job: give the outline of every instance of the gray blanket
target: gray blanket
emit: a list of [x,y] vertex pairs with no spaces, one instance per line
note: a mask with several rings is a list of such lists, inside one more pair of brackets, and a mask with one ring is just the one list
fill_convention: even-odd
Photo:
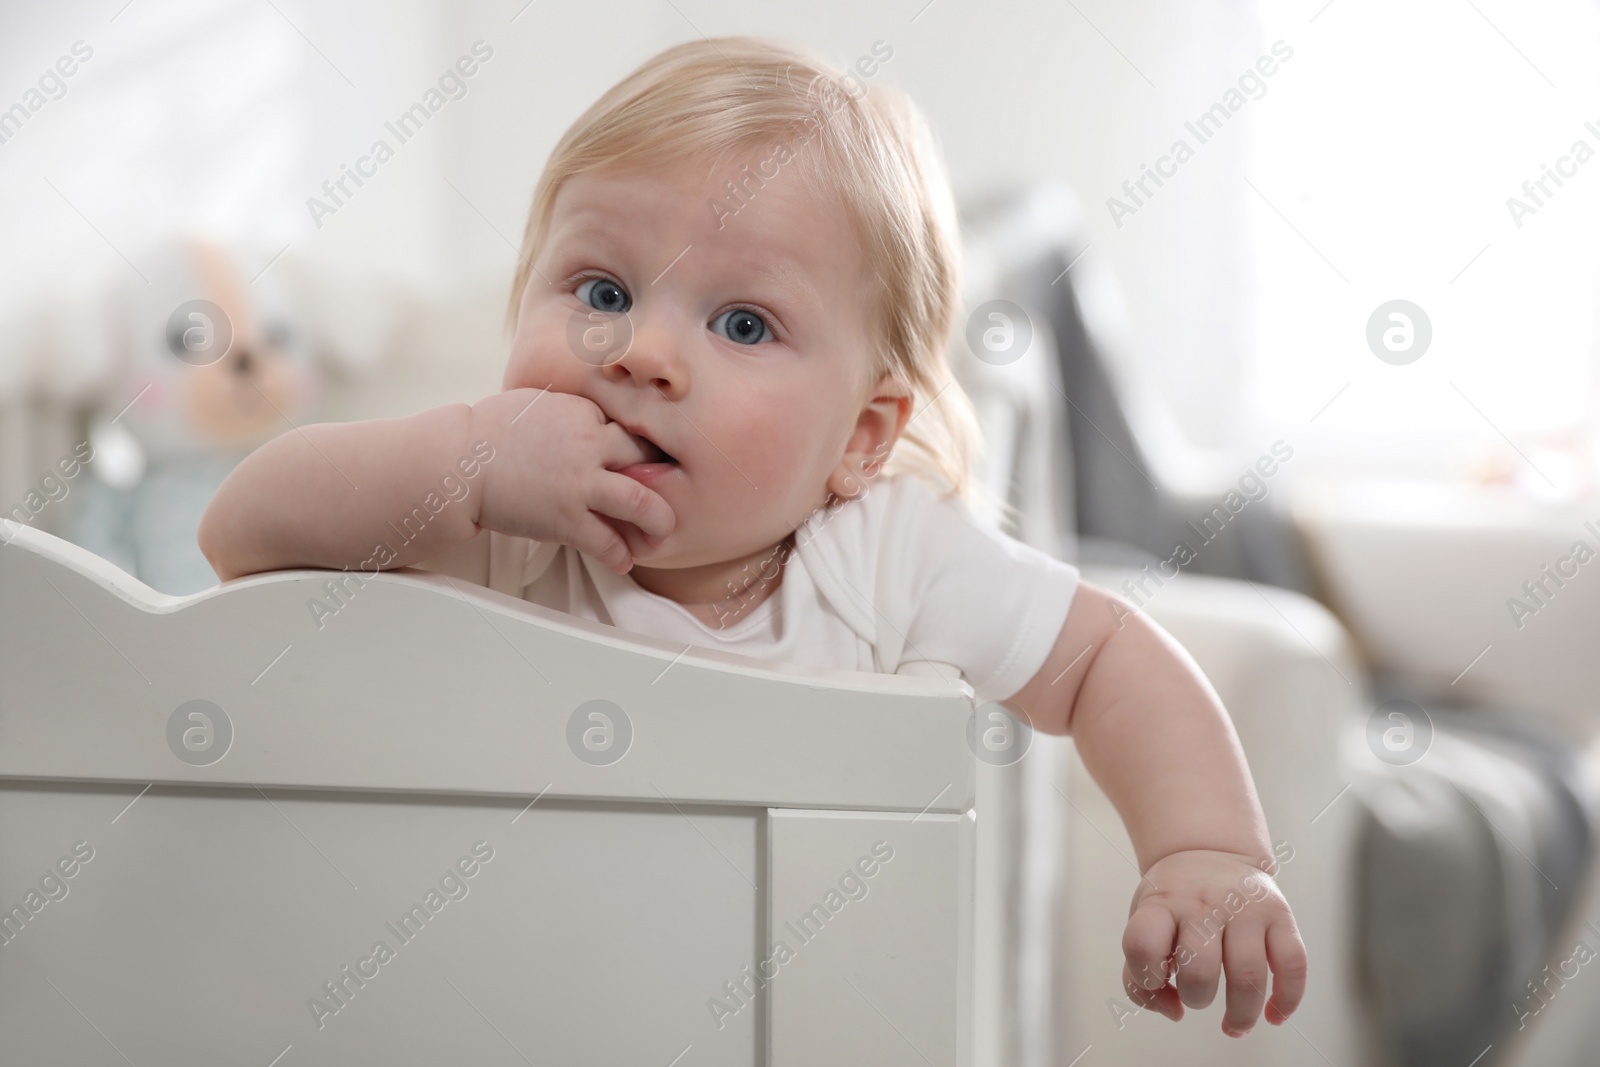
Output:
[[[1570,914],[1581,879],[1592,859],[1594,831],[1576,761],[1564,742],[1503,714],[1428,708],[1436,729],[1431,748],[1417,764],[1389,769],[1360,788],[1368,811],[1358,852],[1357,893],[1361,965],[1376,1020],[1396,1062],[1407,1067],[1466,1067],[1493,1044],[1496,1051],[1478,1061],[1477,1067],[1492,1065],[1509,1034],[1532,1022],[1543,1005],[1528,986],[1572,955]],[[1580,935],[1599,954],[1600,939],[1585,930]]]

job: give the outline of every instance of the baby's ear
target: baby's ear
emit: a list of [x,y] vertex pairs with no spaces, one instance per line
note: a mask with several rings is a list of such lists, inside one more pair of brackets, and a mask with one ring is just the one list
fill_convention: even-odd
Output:
[[859,414],[840,461],[828,478],[828,489],[838,497],[850,499],[860,494],[877,475],[891,453],[911,415],[912,398],[910,388],[887,372],[876,384]]

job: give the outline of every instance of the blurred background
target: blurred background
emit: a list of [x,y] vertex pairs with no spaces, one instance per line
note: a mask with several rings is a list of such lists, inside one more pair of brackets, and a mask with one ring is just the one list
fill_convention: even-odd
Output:
[[[193,541],[200,511],[232,465],[266,439],[306,423],[394,416],[495,391],[508,349],[502,315],[533,185],[555,140],[593,99],[657,50],[698,36],[753,32],[802,42],[843,69],[887,45],[874,79],[908,91],[937,131],[964,216],[967,313],[951,345],[992,430],[991,475],[1024,511],[1017,534],[1073,560],[1178,633],[1223,693],[1244,738],[1275,831],[1314,858],[1283,876],[1309,930],[1344,961],[1312,995],[1329,1013],[1283,1046],[1305,1062],[1591,1063],[1600,980],[1573,960],[1578,942],[1600,953],[1600,902],[1591,892],[1600,530],[1600,6],[1590,0],[1067,2],[730,3],[725,0],[372,2],[109,0],[0,7],[0,506],[6,518],[76,541],[166,594],[191,594],[216,583]],[[1100,1041],[1110,1062],[1138,1062],[1177,1038],[1163,1019],[1119,1017],[1113,958],[1131,875],[1112,852],[1117,820],[1079,773],[1074,841],[1068,887],[1105,861],[1109,896],[1080,895],[1056,965],[1072,999],[1057,1033],[1062,1059]],[[990,324],[1026,325],[1027,353],[968,342]]]

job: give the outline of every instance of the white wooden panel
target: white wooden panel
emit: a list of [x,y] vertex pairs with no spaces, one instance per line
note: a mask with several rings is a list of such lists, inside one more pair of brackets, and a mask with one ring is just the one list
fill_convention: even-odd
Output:
[[[59,783],[37,786],[0,782],[0,909],[18,905],[77,841],[92,849],[92,859],[45,888],[57,895],[0,944],[0,1063],[123,1064],[147,1065],[267,1064],[291,1045],[278,1067],[383,1063],[658,1065],[663,1067],[692,1045],[680,1064],[749,1066],[758,1063],[756,1019],[749,1013],[716,1028],[703,1000],[750,958],[758,942],[757,810],[541,802],[528,810],[513,801],[298,791],[154,787],[127,808],[137,789]],[[480,840],[493,858],[443,887],[433,917],[395,934],[400,919]],[[344,1006],[323,990],[347,966],[377,973],[360,986],[347,979]],[[381,939],[394,954],[387,963],[359,964]],[[338,1011],[320,1018],[307,1004],[315,996]]]
[[971,912],[970,853],[960,841],[967,815],[800,811],[771,810],[768,825],[768,939],[761,976],[772,975],[771,982],[757,993],[769,999],[771,1067],[812,1067],[819,1064],[872,1064],[876,1067],[951,1067],[969,1062],[959,1051],[970,1038],[969,1010],[960,976],[971,971],[969,933],[962,918]]
[[[0,1033],[21,1062],[273,1062],[380,1062],[752,1064],[771,1045],[779,1063],[896,1062],[894,1020],[931,1062],[967,1064],[973,994],[973,826],[974,764],[966,741],[971,689],[937,679],[779,668],[622,634],[436,575],[409,572],[369,577],[319,630],[307,606],[335,573],[282,571],[180,599],[154,592],[93,555],[39,531],[10,527],[0,555],[0,905],[26,915],[0,942]],[[880,838],[897,850],[858,900],[810,945],[773,1017],[753,1009],[718,1019],[708,1003],[769,950],[772,917],[799,918]],[[497,850],[461,900],[453,901],[320,1028],[307,1001],[370,953],[385,929],[481,839]],[[609,700],[632,729],[624,755],[610,762],[574,741],[574,713]],[[79,840],[96,850],[54,902],[27,896]],[[866,1040],[850,1055],[818,1057],[842,1019]],[[198,751],[190,745],[192,701],[211,703]]]
[[[308,605],[339,572],[289,571],[261,575],[181,599],[157,593],[100,558],[48,534],[14,526],[0,534],[0,584],[0,717],[0,776],[427,790],[448,792],[664,800],[780,806],[959,811],[970,805],[974,785],[965,737],[971,690],[960,681],[764,666],[751,659],[678,647],[564,615],[436,574],[409,572],[371,576],[319,630]],[[221,706],[234,732],[230,749],[216,763],[196,768],[175,757],[166,737],[170,716],[192,699]],[[595,699],[616,704],[632,725],[631,747],[614,764],[595,766],[575,757],[566,740],[570,717]]]

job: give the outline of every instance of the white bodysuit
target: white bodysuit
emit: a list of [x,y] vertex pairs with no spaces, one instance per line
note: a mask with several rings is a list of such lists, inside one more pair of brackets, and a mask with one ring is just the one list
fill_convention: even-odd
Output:
[[741,611],[737,599],[722,607],[722,629],[699,620],[680,604],[646,590],[574,548],[483,530],[465,544],[417,565],[570,614],[663,639],[753,657],[812,666],[882,673],[922,673],[905,666],[922,661],[958,667],[980,701],[1009,698],[1033,677],[1054,645],[1078,582],[1078,569],[979,522],[960,501],[942,498],[917,476],[884,474],[859,498],[814,513],[796,532],[777,590],[754,607]]

